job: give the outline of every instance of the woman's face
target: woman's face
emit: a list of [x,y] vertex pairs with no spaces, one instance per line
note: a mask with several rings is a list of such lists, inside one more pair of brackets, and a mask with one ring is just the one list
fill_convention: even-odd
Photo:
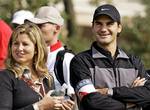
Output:
[[35,52],[35,46],[31,40],[30,39],[28,35],[26,34],[21,34],[15,39],[16,40],[12,42],[12,55],[15,61],[19,64],[27,66],[27,65],[31,65],[33,63],[33,59]]

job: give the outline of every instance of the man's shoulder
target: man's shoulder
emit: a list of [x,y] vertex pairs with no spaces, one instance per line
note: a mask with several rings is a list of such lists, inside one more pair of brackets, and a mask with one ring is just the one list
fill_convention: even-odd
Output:
[[142,68],[139,66],[143,65],[143,64],[140,57],[133,54],[128,54],[129,58],[130,61],[135,68],[135,69]]
[[88,50],[80,52],[73,57],[72,62],[89,62],[93,60],[91,53],[91,50]]
[[75,54],[71,49],[65,48],[60,50],[57,52],[57,57],[59,57],[64,58],[66,54],[68,56],[66,57],[71,57],[75,55]]
[[72,50],[68,49],[62,49],[64,50],[59,50],[57,54],[59,53],[60,54],[67,54],[65,53],[70,54],[75,54]]
[[0,24],[1,26],[0,31],[10,33],[11,34],[12,33],[12,29],[11,28],[5,21],[0,19]]
[[62,50],[58,52],[56,58],[56,62],[58,60],[64,62],[70,62],[75,55],[75,53],[69,50]]
[[126,55],[128,57],[130,58],[128,59],[135,60],[140,60],[140,57],[132,53],[129,53],[120,48],[119,47],[119,51],[120,51]]
[[140,60],[141,58],[139,56],[132,54],[127,54],[130,59],[133,60]]

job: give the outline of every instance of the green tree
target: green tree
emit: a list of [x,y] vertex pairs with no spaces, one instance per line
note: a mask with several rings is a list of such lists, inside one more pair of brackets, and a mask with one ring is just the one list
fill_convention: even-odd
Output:
[[15,11],[22,9],[27,9],[33,11],[33,12],[38,8],[43,5],[48,5],[49,0],[0,0],[0,17],[7,21],[8,22],[10,22],[12,15]]
[[120,39],[120,45],[122,45],[126,50],[135,54],[139,56],[141,56],[142,60],[143,60],[146,67],[146,68],[150,68],[150,39],[149,35],[150,37],[150,21],[149,23],[150,15],[150,1],[148,0],[141,0],[141,4],[142,2],[146,7],[146,16],[144,17],[139,16],[135,16],[132,20],[132,22],[131,26],[126,25],[125,24],[124,29],[121,36],[122,36],[121,39],[123,36],[123,40]]
[[72,37],[75,36],[77,30],[76,26],[75,17],[75,12],[73,6],[72,0],[63,0],[63,1],[65,8],[66,21],[67,25],[66,23],[68,32],[68,37]]

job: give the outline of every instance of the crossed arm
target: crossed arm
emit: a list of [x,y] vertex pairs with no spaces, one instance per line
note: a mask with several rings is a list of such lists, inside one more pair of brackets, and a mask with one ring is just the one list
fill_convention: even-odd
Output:
[[[131,86],[131,88],[140,86],[144,86],[144,85],[147,80],[144,78],[137,77],[133,82]],[[96,89],[100,94],[107,95],[113,95],[113,89],[107,88],[102,88],[96,87]],[[137,105],[133,103],[131,103],[125,102],[128,104],[126,104],[127,108],[131,108],[132,107]]]
[[[145,78],[141,78],[139,77],[135,79],[132,84],[131,88],[139,86],[144,86],[144,85],[147,80]],[[109,88],[105,88],[95,87],[98,92],[104,95],[111,95],[109,91],[110,89]]]

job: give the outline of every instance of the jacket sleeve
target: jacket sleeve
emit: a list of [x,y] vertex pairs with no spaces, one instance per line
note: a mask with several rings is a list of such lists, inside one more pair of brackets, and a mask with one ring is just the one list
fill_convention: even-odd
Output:
[[12,84],[13,84],[9,74],[3,71],[0,71],[0,109],[3,110],[12,110],[13,104],[13,91]]
[[123,102],[129,103],[133,103],[142,107],[145,107],[150,106],[150,79],[148,75],[145,70],[143,65],[139,58],[135,57],[134,57],[133,61],[134,60],[135,69],[137,69],[139,73],[139,76],[142,78],[146,78],[147,81],[146,82],[144,85],[145,86],[140,86],[131,88],[125,87],[117,87],[113,88],[113,96],[112,96],[113,98]]
[[95,93],[91,93],[87,95],[84,97],[83,98],[81,102],[81,104],[84,109],[85,110],[126,110],[125,106],[122,102],[115,100],[110,97],[99,94],[101,93],[96,92]]
[[[81,100],[81,106],[82,106],[84,110],[123,110],[125,109],[125,105],[121,102],[114,99],[108,96],[101,95],[100,93],[96,92],[91,92],[84,96]],[[76,55],[72,60],[71,63],[70,67],[71,75],[71,83],[75,90],[76,94],[78,94],[77,88],[80,81],[81,83],[82,81],[87,79],[91,79],[91,74],[89,69],[84,59],[82,59],[83,57],[78,58]],[[90,92],[91,91],[90,89],[92,88],[89,88]],[[83,88],[85,88],[84,85]],[[82,82],[81,84],[83,84]],[[90,85],[89,87],[91,87]],[[86,92],[88,92],[87,90]]]
[[[14,109],[13,106],[13,90],[15,83],[13,80],[15,79],[15,76],[12,74],[8,72],[2,71],[0,71],[0,110],[10,110]],[[34,110],[32,104],[27,106],[21,109],[25,110]],[[17,110],[16,108],[15,110]]]
[[22,108],[16,109],[14,110],[34,110],[33,105],[29,105],[27,106]]

